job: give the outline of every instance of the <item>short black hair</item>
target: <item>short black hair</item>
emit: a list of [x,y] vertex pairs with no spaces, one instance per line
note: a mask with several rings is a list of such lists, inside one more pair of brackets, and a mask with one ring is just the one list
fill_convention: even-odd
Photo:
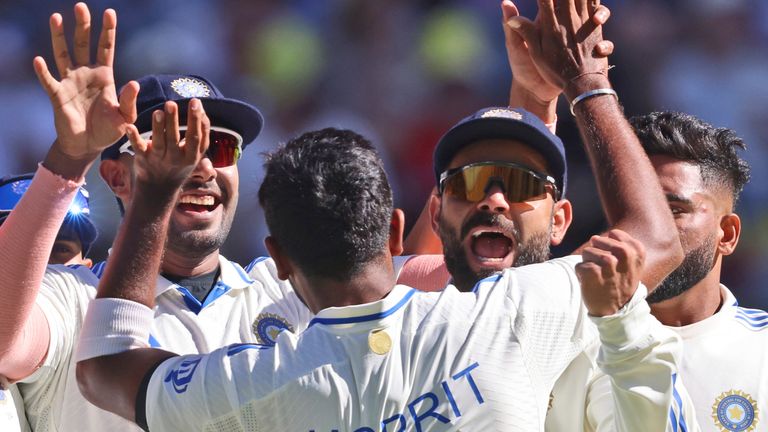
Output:
[[381,160],[370,141],[355,132],[331,128],[308,132],[291,140],[266,156],[265,169],[266,173],[258,195],[270,233],[281,248],[301,269],[306,276],[321,277],[345,281],[358,274],[369,262],[383,257],[388,243],[393,204],[392,192]]
[[747,162],[739,156],[738,151],[747,149],[745,143],[733,130],[726,128],[717,128],[692,115],[676,112],[653,112],[646,115],[633,117],[630,121],[643,147],[648,155],[665,155],[694,164],[699,166],[703,184],[708,187],[720,187],[732,194],[734,208],[738,201],[739,196],[750,177],[750,168]]

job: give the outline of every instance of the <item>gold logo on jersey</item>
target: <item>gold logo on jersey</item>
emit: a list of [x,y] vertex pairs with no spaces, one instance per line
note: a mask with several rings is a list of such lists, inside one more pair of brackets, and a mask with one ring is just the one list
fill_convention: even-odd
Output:
[[281,331],[286,330],[294,333],[294,328],[286,319],[271,313],[262,313],[257,316],[252,325],[252,331],[255,336],[259,344],[270,346],[274,346],[278,335]]
[[735,431],[740,432],[744,431],[750,432],[755,430],[759,419],[759,411],[757,407],[757,402],[748,394],[739,390],[729,390],[731,391],[721,393],[716,399],[712,407],[712,417],[716,426],[723,432]]
[[386,331],[382,330],[374,330],[369,333],[368,340],[369,346],[372,352],[381,355],[388,353],[392,347],[392,340]]

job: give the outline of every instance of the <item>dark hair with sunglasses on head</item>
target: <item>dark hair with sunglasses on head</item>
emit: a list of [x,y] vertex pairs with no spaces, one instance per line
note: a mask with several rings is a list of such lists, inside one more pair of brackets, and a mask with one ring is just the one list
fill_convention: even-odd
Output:
[[[254,140],[263,126],[263,118],[258,110],[250,104],[234,99],[226,98],[213,83],[203,77],[194,75],[148,75],[137,80],[140,88],[136,104],[138,115],[135,125],[145,139],[151,137],[152,121],[152,112],[162,108],[167,101],[174,101],[178,106],[179,119],[186,119],[189,100],[193,98],[201,100],[206,113],[211,121],[211,128],[209,148],[206,154],[215,169],[234,165],[240,157],[244,148]],[[101,159],[118,159],[121,154],[133,155],[129,139],[125,136],[102,152]],[[186,130],[186,126],[180,125],[179,129],[182,139]],[[124,214],[124,205],[118,197],[121,214]]]

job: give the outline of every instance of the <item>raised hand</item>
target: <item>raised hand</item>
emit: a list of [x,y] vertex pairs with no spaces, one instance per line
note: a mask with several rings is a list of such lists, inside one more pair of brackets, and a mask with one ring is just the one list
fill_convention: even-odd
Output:
[[[555,101],[563,89],[555,83],[546,80],[543,73],[539,70],[532,58],[528,47],[523,38],[507,24],[512,19],[520,16],[518,9],[512,0],[503,0],[501,4],[506,47],[508,59],[513,76],[513,86],[510,97],[510,106],[522,106],[533,112],[531,103],[542,105]],[[591,17],[594,26],[601,26],[606,23],[610,15],[610,10],[602,5],[598,5]],[[602,41],[596,47],[596,54],[605,58],[613,53],[613,44],[609,41]],[[526,100],[533,96],[533,101]]]
[[612,50],[613,46],[602,39],[602,32],[599,22],[607,18],[607,9],[601,7],[598,0],[538,0],[539,10],[535,23],[521,16],[511,16],[507,21],[507,27],[523,40],[537,71],[543,80],[551,85],[550,90],[556,87],[568,91],[568,85],[580,78],[595,74],[607,75],[608,63],[604,52]]
[[115,11],[109,8],[104,12],[95,63],[90,62],[90,40],[91,18],[89,8],[83,3],[77,3],[74,8],[75,20],[73,55],[68,50],[62,17],[58,12],[52,15],[49,22],[54,56],[60,80],[53,78],[44,59],[39,56],[34,58],[33,65],[40,82],[50,99],[58,138],[50,150],[66,160],[93,162],[100,152],[125,134],[126,127],[136,120],[136,99],[138,92],[138,83],[132,82],[125,86],[118,101],[114,79],[113,66],[117,20]]
[[180,140],[178,110],[176,102],[166,102],[163,110],[153,111],[151,138],[145,138],[140,135],[134,124],[127,127],[127,134],[135,153],[134,168],[137,184],[164,191],[176,190],[181,186],[204,156],[209,145],[210,123],[199,99],[192,99],[188,104],[187,128],[184,138]]
[[642,243],[623,231],[614,228],[605,235],[592,237],[582,250],[582,256],[583,262],[576,266],[575,271],[580,280],[583,300],[590,314],[594,316],[607,316],[615,313],[631,299],[641,280],[645,258],[645,249]]

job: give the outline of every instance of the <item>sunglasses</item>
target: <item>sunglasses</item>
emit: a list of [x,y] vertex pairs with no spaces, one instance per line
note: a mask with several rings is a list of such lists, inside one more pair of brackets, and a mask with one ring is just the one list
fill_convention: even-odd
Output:
[[[240,159],[242,152],[242,136],[233,130],[221,127],[211,126],[209,141],[209,146],[206,153],[206,157],[211,160],[213,167],[218,168],[233,166]],[[126,153],[133,156],[136,153],[132,150],[130,141],[126,141],[119,149],[119,153]],[[147,140],[151,139],[152,131],[140,134],[141,138]],[[184,138],[187,126],[179,126],[180,138]]]
[[492,185],[498,185],[503,191],[508,202],[517,203],[541,198],[550,190],[555,200],[559,199],[559,195],[554,177],[536,172],[525,166],[513,163],[491,162],[479,162],[447,170],[440,175],[439,192],[469,202],[480,202],[485,198]]

